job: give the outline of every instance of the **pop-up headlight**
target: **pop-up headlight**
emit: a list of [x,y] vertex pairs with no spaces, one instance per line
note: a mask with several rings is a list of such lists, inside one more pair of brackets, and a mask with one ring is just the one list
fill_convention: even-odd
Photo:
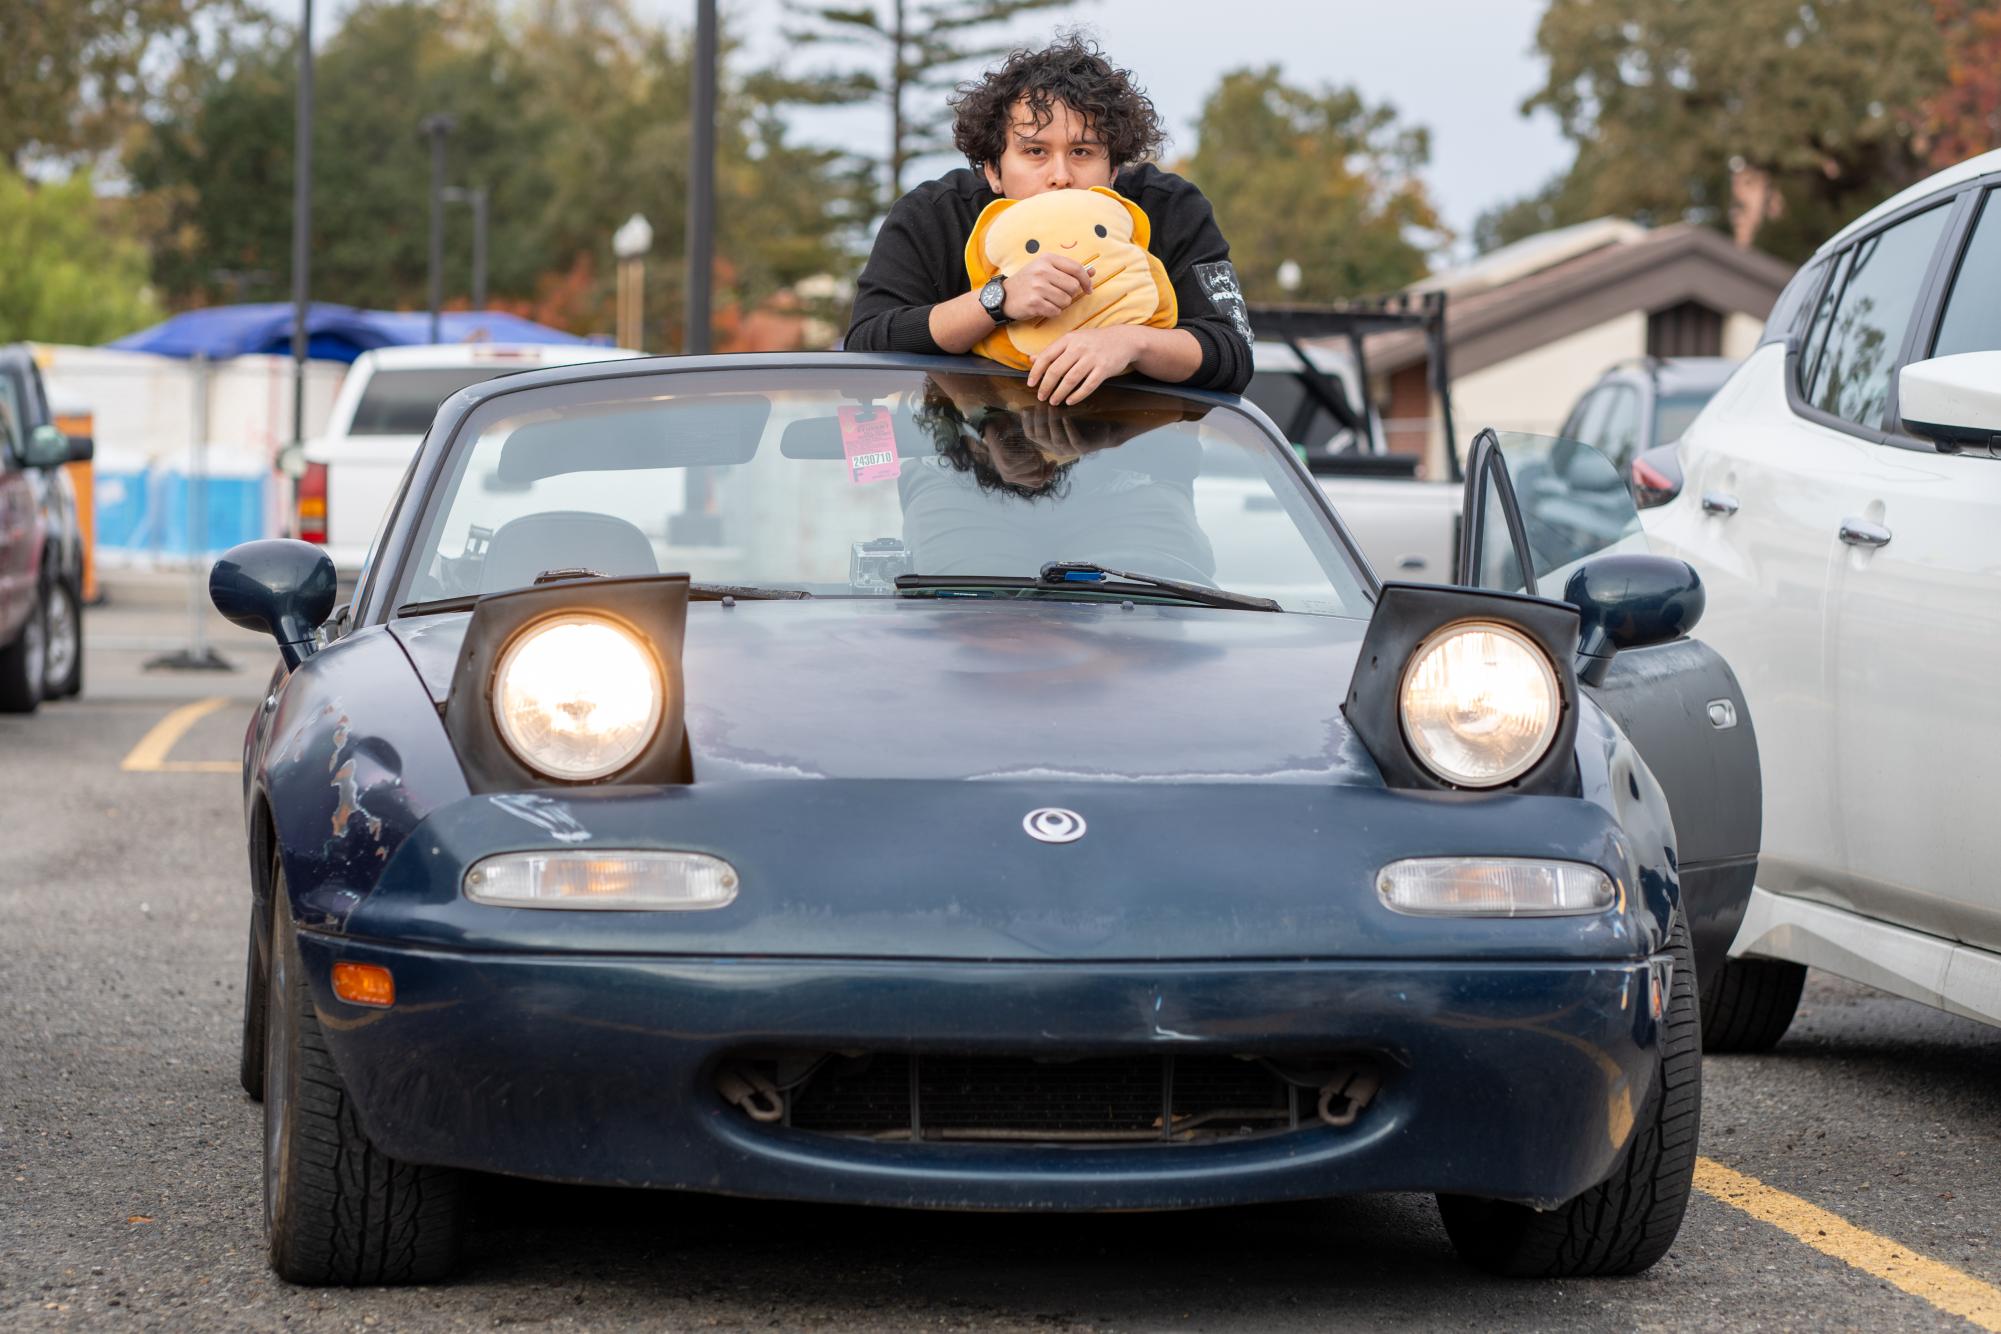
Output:
[[503,650],[495,675],[492,708],[503,739],[521,761],[551,777],[571,781],[587,781],[617,773],[638,756],[660,724],[665,694],[661,671],[650,650],[625,629],[599,616],[581,613],[555,616],[522,630]]
[[555,582],[483,597],[473,608],[445,707],[444,724],[473,793],[489,793],[598,783],[675,784],[693,781],[685,735],[681,658],[689,589],[685,574]]

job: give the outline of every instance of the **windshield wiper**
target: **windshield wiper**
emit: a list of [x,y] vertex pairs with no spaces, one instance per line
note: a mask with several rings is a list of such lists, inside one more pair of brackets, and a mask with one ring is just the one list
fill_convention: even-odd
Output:
[[1276,601],[1159,576],[1120,570],[1087,562],[1049,562],[1035,579],[1020,576],[900,575],[894,581],[899,592],[948,592],[954,590],[1090,591],[1108,594],[1163,593],[1184,601],[1212,607],[1277,612],[1283,609]]
[[[690,601],[716,601],[727,597],[742,601],[753,600],[794,600],[810,598],[814,595],[805,590],[793,588],[713,583],[691,583],[688,588]],[[486,595],[473,594],[429,601],[404,604],[396,608],[396,616],[403,617],[469,611]],[[591,576],[567,571],[549,573],[560,575],[563,582],[573,579],[580,583],[589,583]],[[537,585],[559,580],[538,578]],[[515,590],[494,590],[500,592]]]
[[1283,610],[1277,600],[1238,593],[1165,577],[1116,569],[1089,562],[1048,562],[1041,567],[1039,581],[1047,585],[1074,583],[1096,584],[1112,578],[1170,592],[1203,604],[1217,607],[1278,612]]

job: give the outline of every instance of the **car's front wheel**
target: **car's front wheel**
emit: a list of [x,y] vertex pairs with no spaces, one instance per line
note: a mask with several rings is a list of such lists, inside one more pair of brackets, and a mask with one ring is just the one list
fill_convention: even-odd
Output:
[[12,642],[0,647],[0,713],[32,713],[41,703],[46,672],[46,605],[38,594],[28,617]]
[[1805,965],[1779,960],[1745,958],[1728,960],[1706,988],[1702,1000],[1702,1029],[1704,1050],[1711,1052],[1763,1052],[1775,1046],[1790,1026],[1801,997],[1807,972]]
[[379,1151],[369,1142],[329,1053],[307,986],[282,881],[274,886],[264,1068],[266,1233],[270,1263],[281,1278],[299,1284],[352,1286],[421,1283],[441,1279],[455,1266],[459,1250],[463,1209],[462,1175],[454,1170],[403,1163]]
[[44,604],[46,641],[43,696],[50,700],[75,696],[81,693],[83,672],[83,625],[81,596],[75,584],[57,577],[50,582]]
[[1553,1210],[1537,1210],[1515,1203],[1444,1195],[1438,1200],[1446,1231],[1462,1258],[1484,1270],[1509,1276],[1548,1278],[1627,1275],[1643,1272],[1668,1252],[1679,1229],[1693,1178],[1701,1103],[1701,1048],[1696,979],[1684,924],[1677,922],[1670,940],[1673,968],[1655,1089],[1614,1172],[1605,1181]]

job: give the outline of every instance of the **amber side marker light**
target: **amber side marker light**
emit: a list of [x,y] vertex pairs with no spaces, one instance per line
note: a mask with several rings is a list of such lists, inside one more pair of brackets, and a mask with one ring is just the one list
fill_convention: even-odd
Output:
[[333,967],[332,982],[334,993],[341,1000],[351,1004],[375,1007],[389,1007],[395,1002],[395,988],[390,970],[382,966],[338,961]]

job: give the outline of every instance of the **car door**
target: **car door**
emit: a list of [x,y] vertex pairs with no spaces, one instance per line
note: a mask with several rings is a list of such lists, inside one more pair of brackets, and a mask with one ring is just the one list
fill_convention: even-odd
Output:
[[11,369],[0,367],[0,645],[11,644],[32,608],[39,562],[34,548],[37,528],[37,496],[21,458],[25,441],[21,429],[21,390]]
[[[1991,748],[2001,733],[2001,695],[1993,687],[2001,661],[2001,460],[1972,453],[1949,454],[1901,434],[1891,389],[1878,422],[1892,438],[1864,448],[1845,489],[1827,601],[1834,623],[1831,658],[1837,719],[1835,772],[1842,796],[1846,894],[1860,908],[1915,928],[1989,949],[2001,949],[2001,878],[1993,869],[2001,841],[1993,816]],[[1921,320],[1907,344],[1907,360],[2001,349],[2001,185],[1965,197],[1965,224],[1949,232],[1938,280],[1937,318]]]
[[[1667,799],[1675,824],[1677,863],[1699,976],[1716,976],[1739,927],[1758,867],[1763,787],[1753,716],[1729,663],[1709,643],[1687,638],[1619,652],[1601,678],[1583,688],[1639,751]],[[1467,586],[1562,599],[1570,575],[1583,563],[1606,554],[1644,552],[1649,545],[1620,474],[1602,454],[1576,441],[1483,432],[1469,453],[1464,509],[1468,527],[1457,581]]]
[[1841,407],[1859,416],[1888,379],[1951,208],[1940,200],[1897,215],[1826,262],[1806,327],[1798,337],[1763,345],[1684,436],[1678,451],[1686,477],[1682,499],[1652,514],[1647,531],[1657,551],[1687,559],[1704,579],[1708,605],[1700,632],[1733,666],[1758,725],[1766,792],[1759,884],[1767,890],[1855,909],[1842,847],[1854,814],[1846,811],[1836,774],[1843,720],[1838,710],[1831,623],[1825,608],[1831,569],[1846,550],[1837,535],[1844,516],[1856,513],[1879,436],[1838,415]]

